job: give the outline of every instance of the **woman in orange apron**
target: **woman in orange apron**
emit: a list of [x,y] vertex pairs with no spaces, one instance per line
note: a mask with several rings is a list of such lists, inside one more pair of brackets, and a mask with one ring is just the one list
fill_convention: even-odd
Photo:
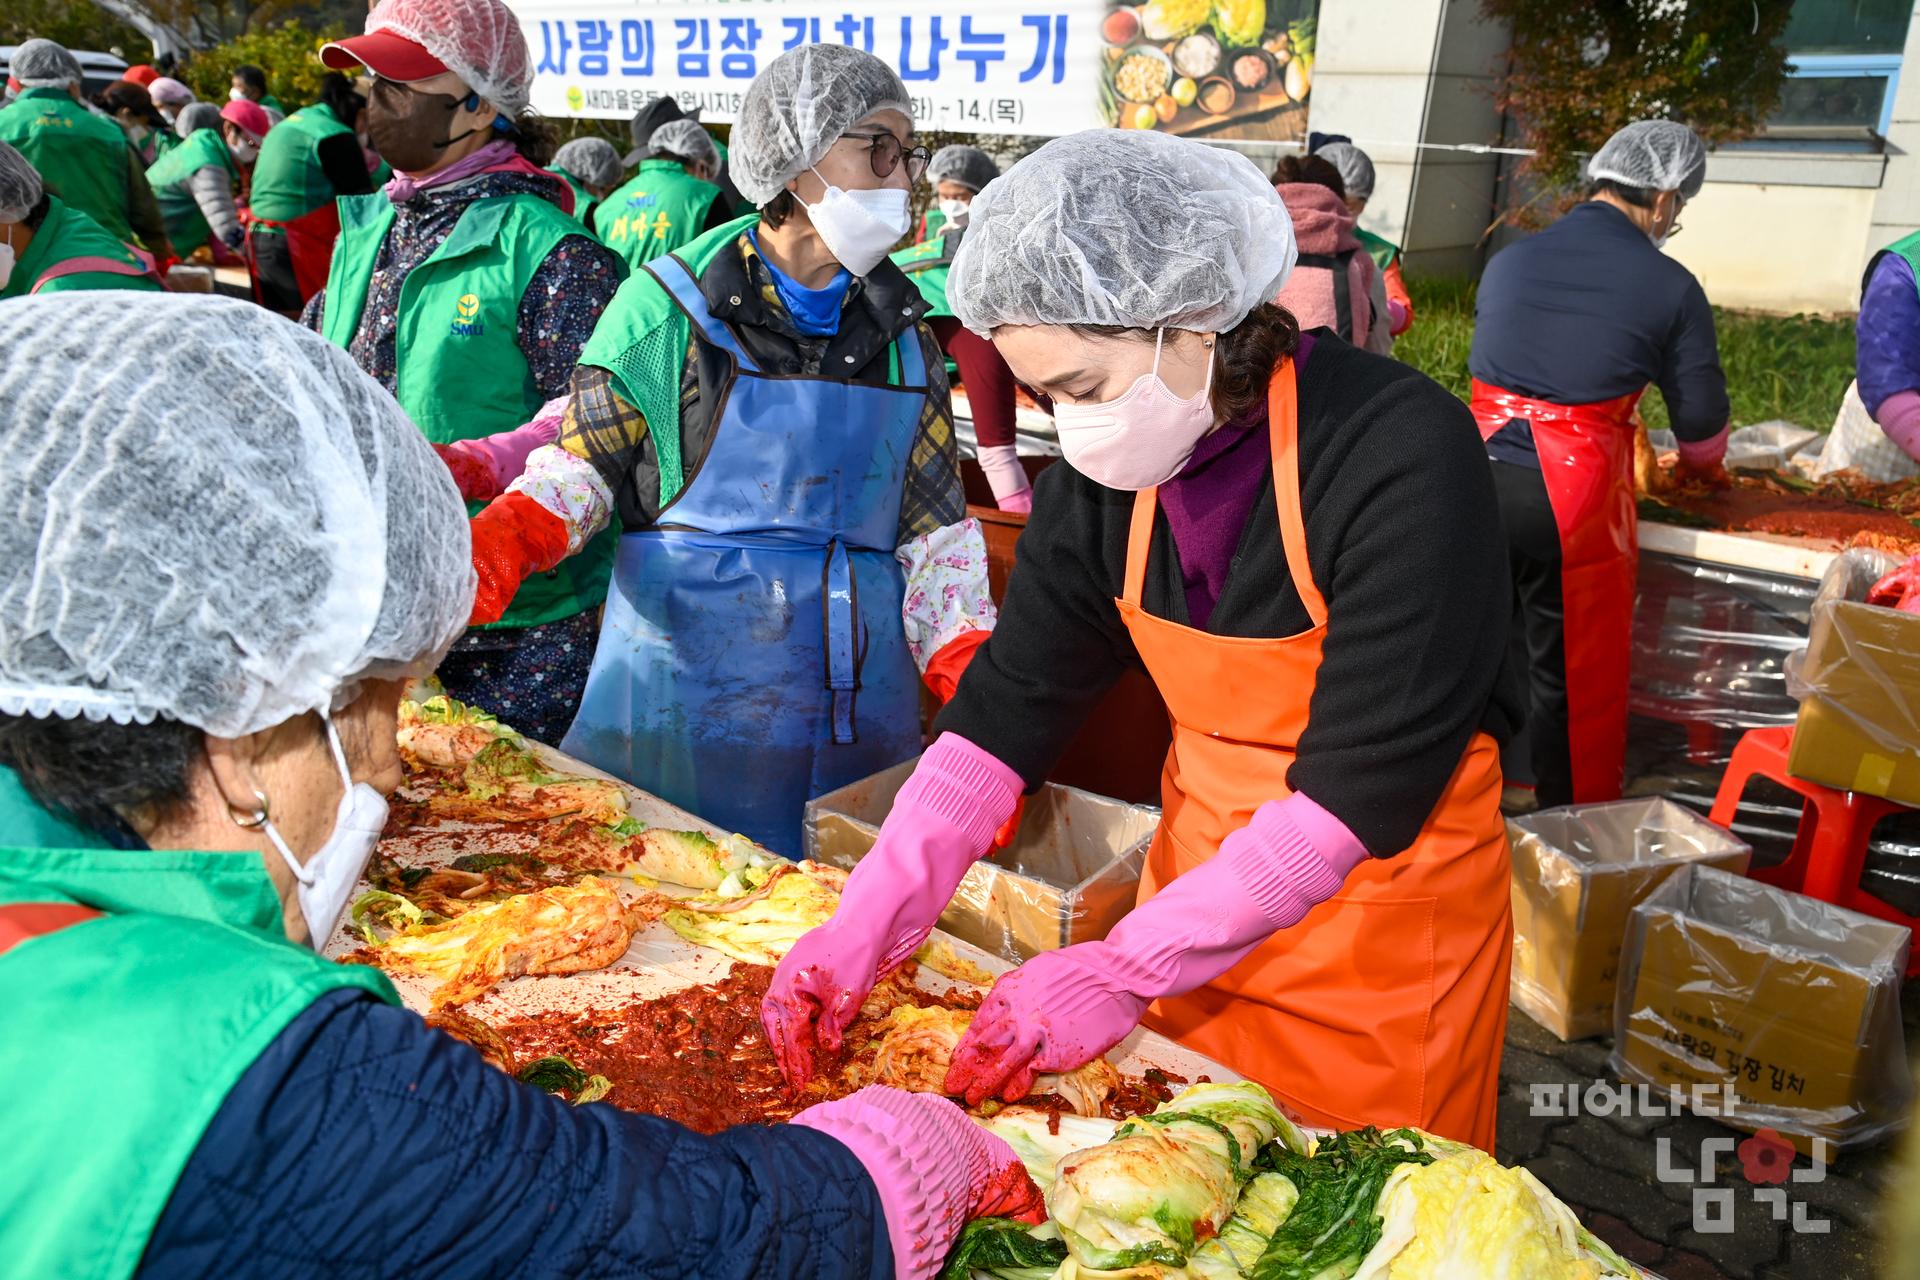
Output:
[[1503,540],[1472,420],[1445,392],[1406,368],[1353,349],[1325,329],[1304,336],[1271,299],[1295,259],[1289,219],[1278,197],[1243,156],[1153,134],[1101,131],[1054,141],[980,195],[951,282],[956,311],[971,330],[988,332],[1021,379],[1054,395],[1066,466],[1043,473],[996,634],[984,646],[937,725],[943,732],[903,792],[831,922],[801,940],[778,969],[764,1010],[771,1040],[793,1079],[806,1076],[815,1040],[832,1049],[875,974],[911,952],[1023,787],[1036,786],[1104,690],[1128,666],[1144,667],[1166,700],[1175,730],[1163,777],[1164,814],[1133,911],[1102,940],[1040,955],[999,981],[955,1053],[949,1092],[1021,1097],[1037,1072],[1067,1070],[1110,1048],[1143,1021],[1263,1084],[1307,1122],[1334,1127],[1411,1124],[1490,1148],[1506,1014],[1511,925],[1497,742],[1516,714],[1517,690],[1502,678],[1508,603]]

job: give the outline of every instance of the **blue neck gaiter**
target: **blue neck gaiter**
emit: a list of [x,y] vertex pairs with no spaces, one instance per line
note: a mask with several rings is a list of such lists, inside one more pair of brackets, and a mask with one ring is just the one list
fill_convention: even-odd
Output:
[[[780,270],[761,249],[762,259],[773,279],[777,293],[800,333],[810,336],[830,336],[838,332],[843,303],[852,281],[851,273],[843,268],[821,289],[810,289],[803,287]],[[756,249],[760,249],[756,234],[748,231]]]

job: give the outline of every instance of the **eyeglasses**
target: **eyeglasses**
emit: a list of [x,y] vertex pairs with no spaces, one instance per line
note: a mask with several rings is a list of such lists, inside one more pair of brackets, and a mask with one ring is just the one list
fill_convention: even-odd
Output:
[[877,133],[847,133],[842,137],[869,142],[869,166],[876,177],[884,179],[890,176],[905,158],[910,183],[917,183],[928,167],[932,155],[924,144],[907,150],[896,136],[889,132],[882,131]]

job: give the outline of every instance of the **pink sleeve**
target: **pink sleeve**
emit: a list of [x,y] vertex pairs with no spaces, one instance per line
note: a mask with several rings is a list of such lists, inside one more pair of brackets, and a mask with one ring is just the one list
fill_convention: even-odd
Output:
[[1729,436],[1729,427],[1725,427],[1709,438],[1698,441],[1678,441],[1678,452],[1680,460],[1690,468],[1701,469],[1711,468],[1722,461],[1726,452]]
[[1913,459],[1920,460],[1920,391],[1904,390],[1890,395],[1879,407],[1875,419],[1887,436]]

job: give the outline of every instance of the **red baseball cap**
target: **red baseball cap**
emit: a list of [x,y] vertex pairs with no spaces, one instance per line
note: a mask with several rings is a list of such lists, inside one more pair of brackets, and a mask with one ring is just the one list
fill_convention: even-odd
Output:
[[144,64],[135,64],[127,69],[121,79],[143,87],[150,85],[152,81],[160,77],[158,70],[150,65]]
[[324,66],[336,71],[349,71],[360,65],[385,80],[406,82],[429,79],[447,73],[450,69],[421,44],[388,31],[381,31],[328,43],[320,50],[320,59]]
[[229,101],[221,106],[220,115],[223,120],[231,123],[257,138],[264,138],[270,129],[271,121],[265,109],[257,103],[243,99]]

